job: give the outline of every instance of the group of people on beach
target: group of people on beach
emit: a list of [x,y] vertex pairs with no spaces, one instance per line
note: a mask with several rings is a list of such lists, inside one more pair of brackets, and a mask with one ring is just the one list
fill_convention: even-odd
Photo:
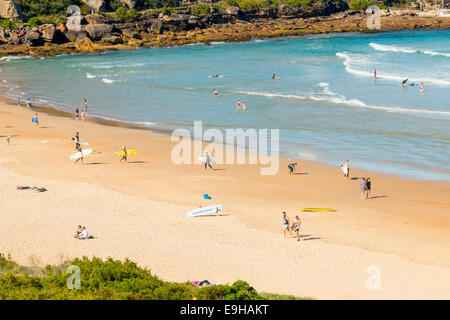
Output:
[[370,199],[371,195],[370,197],[372,183],[370,178],[364,178],[364,176],[361,180],[360,184],[361,190],[361,199]]
[[[83,98],[83,105],[81,111],[81,120],[87,120],[88,112],[88,107],[87,102],[85,98]],[[76,106],[75,110],[75,114],[76,120],[80,120],[80,111],[78,106]]]
[[[301,221],[299,217],[300,216],[295,216],[295,219],[294,219],[291,224],[290,218],[287,216],[286,212],[282,212],[283,230],[284,237],[285,239],[288,233],[292,237],[296,237],[298,242],[299,240],[300,242],[300,233]],[[295,232],[295,236],[292,233],[293,230]]]

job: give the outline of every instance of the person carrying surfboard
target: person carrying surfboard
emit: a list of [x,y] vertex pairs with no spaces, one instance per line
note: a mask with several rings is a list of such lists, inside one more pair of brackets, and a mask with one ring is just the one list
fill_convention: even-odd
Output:
[[80,143],[79,132],[76,132],[75,139],[74,137],[75,145],[75,150],[78,150],[80,146]]
[[127,150],[125,146],[122,147],[122,153],[123,151],[122,155],[122,159],[121,157],[120,161],[125,160],[123,161],[127,162]]
[[80,159],[83,164],[84,162],[83,155],[83,151],[81,145],[78,143],[77,153],[78,152],[82,155],[77,159],[76,159],[74,163],[77,163]]

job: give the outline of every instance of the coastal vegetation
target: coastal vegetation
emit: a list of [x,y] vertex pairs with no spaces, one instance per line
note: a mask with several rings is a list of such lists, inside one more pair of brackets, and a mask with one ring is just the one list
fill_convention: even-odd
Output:
[[[325,5],[325,3],[334,2],[335,6],[341,11],[349,8],[353,10],[363,10],[374,4],[385,10],[389,6],[404,5],[412,0],[381,0],[377,1],[359,0],[247,0],[223,0],[210,2],[209,3],[198,1],[188,5],[182,5],[182,2],[178,0],[140,0],[136,1],[135,7],[130,9],[126,6],[122,0],[110,0],[105,2],[104,10],[98,13],[108,16],[112,15],[123,20],[129,20],[134,19],[141,13],[158,13],[162,12],[167,15],[183,11],[187,11],[194,15],[200,16],[217,12],[225,12],[227,7],[233,6],[245,12],[255,11],[271,7],[276,8],[282,5],[286,5],[294,7],[300,7],[306,10],[310,9],[315,6],[320,7]],[[67,16],[67,8],[71,5],[75,5],[79,6],[83,15],[89,14],[91,9],[86,3],[81,0],[14,0],[20,6],[22,14],[22,21],[28,25],[33,26],[51,23],[56,25],[65,23]]]
[[[129,260],[121,261],[110,258],[103,260],[99,258],[88,258],[76,259],[57,266],[48,266],[44,268],[22,266],[11,259],[0,254],[0,299],[31,300],[149,300],[279,300],[294,300],[301,299],[288,295],[281,295],[266,293],[259,293],[245,281],[239,280],[230,285],[213,285],[201,287],[195,286],[189,282],[180,283],[164,281],[151,273],[150,269],[144,268]],[[69,289],[68,283],[76,285],[75,274],[75,269],[69,266],[75,266],[79,268],[80,282],[79,288]]]

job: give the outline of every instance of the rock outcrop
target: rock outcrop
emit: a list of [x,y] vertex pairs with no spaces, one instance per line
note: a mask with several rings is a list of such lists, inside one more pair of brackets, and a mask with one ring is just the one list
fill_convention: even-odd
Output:
[[104,36],[109,36],[113,30],[113,26],[108,24],[90,24],[85,27],[86,32],[88,33],[90,38],[95,41],[101,40]]
[[82,0],[85,4],[96,11],[101,11],[105,10],[105,6],[106,6],[105,0]]
[[22,12],[20,6],[16,4],[16,3],[12,1],[8,1],[0,0],[0,17],[13,20],[17,20],[22,19]]

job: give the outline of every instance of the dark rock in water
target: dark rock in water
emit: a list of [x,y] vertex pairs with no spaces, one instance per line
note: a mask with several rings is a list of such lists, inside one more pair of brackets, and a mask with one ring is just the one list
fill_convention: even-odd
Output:
[[108,35],[113,31],[113,26],[106,24],[90,24],[85,27],[87,33],[88,33],[90,38],[95,41],[99,40]]
[[84,17],[88,24],[108,24],[109,22],[109,20],[105,17],[101,15],[97,14],[89,14]]

